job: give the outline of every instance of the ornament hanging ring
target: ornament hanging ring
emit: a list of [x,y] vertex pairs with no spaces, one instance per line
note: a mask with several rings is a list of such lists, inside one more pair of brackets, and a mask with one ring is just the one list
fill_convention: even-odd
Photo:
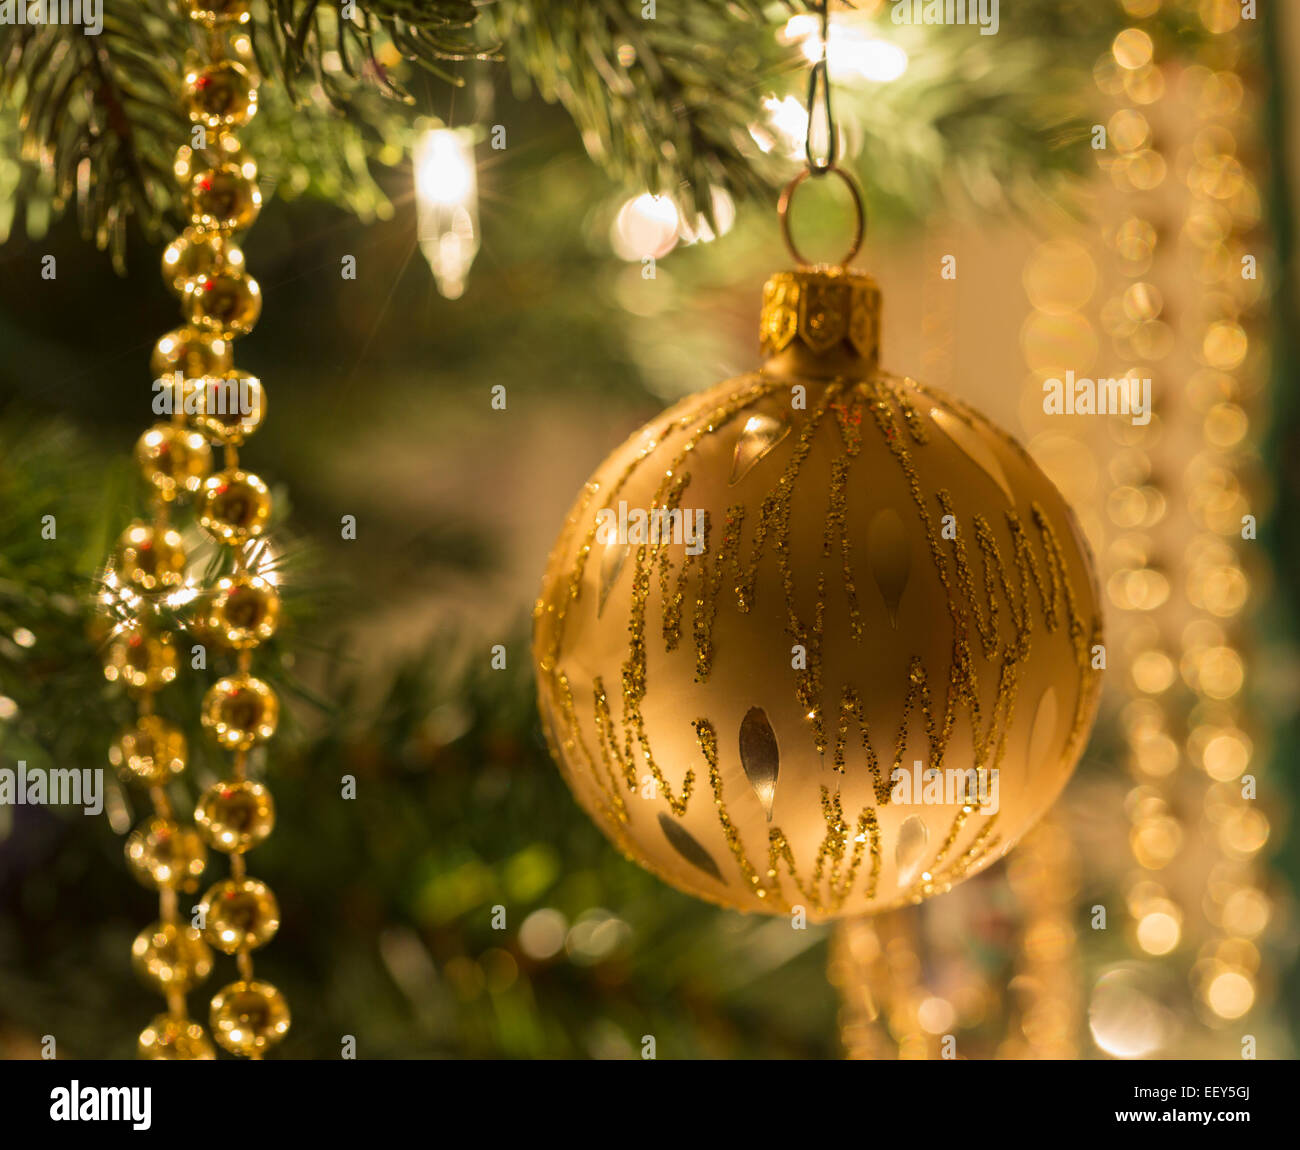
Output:
[[792,237],[789,218],[791,204],[795,190],[810,176],[829,173],[838,176],[850,190],[855,213],[855,229],[849,249],[836,266],[845,267],[856,257],[862,246],[866,228],[866,211],[861,193],[853,176],[839,165],[833,164],[820,171],[808,168],[800,172],[783,190],[778,205],[778,211],[784,240],[788,250],[801,267],[813,266],[799,250]]

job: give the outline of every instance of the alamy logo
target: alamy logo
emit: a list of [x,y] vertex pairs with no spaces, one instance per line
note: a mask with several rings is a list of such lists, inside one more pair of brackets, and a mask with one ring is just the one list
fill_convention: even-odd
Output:
[[979,25],[981,35],[995,35],[999,28],[999,0],[894,0],[891,10],[891,21],[897,25]]
[[1068,370],[1064,379],[1050,378],[1043,382],[1043,409],[1046,414],[1095,414],[1128,415],[1134,425],[1147,425],[1151,418],[1151,379],[1127,375],[1123,377],[1098,379],[1076,378],[1073,371]]
[[179,414],[252,417],[259,415],[262,392],[254,377],[207,377],[199,380],[187,379],[181,371],[154,380],[152,410],[156,416]]
[[921,760],[915,760],[912,768],[896,767],[891,773],[891,802],[898,805],[968,806],[989,814],[997,813],[1000,803],[999,768],[981,769],[940,769],[936,767],[925,768]]
[[52,1121],[130,1121],[134,1130],[149,1130],[151,1125],[151,1087],[104,1087],[82,1086],[74,1078],[68,1087],[56,1087],[51,1092],[50,1117]]
[[684,544],[686,554],[694,556],[702,554],[704,543],[701,528],[704,512],[696,509],[662,508],[629,508],[626,501],[620,501],[617,509],[603,508],[597,514],[596,541],[601,544],[650,544],[669,543]]
[[103,770],[98,768],[37,770],[28,773],[26,761],[19,760],[16,768],[0,768],[0,806],[47,805],[82,806],[86,815],[99,815],[103,809]]
[[82,25],[86,35],[97,36],[103,31],[103,0],[0,0],[0,25]]

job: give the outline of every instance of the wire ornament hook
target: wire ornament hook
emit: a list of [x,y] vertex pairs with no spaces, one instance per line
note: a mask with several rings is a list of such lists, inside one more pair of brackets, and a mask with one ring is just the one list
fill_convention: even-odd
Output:
[[[820,11],[820,55],[810,71],[806,103],[808,123],[805,145],[805,153],[809,172],[815,176],[821,176],[834,169],[838,156],[838,133],[831,106],[831,90],[828,61],[830,0],[822,0]],[[824,157],[815,155],[813,140],[813,121],[819,89],[826,128],[826,144]]]

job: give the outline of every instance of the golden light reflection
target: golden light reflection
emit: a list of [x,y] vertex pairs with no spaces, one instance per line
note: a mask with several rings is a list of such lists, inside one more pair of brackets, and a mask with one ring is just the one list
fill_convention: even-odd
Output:
[[1246,1014],[1254,1004],[1255,992],[1253,984],[1245,975],[1234,971],[1225,971],[1214,977],[1207,986],[1205,993],[1205,1002],[1214,1013],[1225,1019],[1231,1020],[1239,1018]]

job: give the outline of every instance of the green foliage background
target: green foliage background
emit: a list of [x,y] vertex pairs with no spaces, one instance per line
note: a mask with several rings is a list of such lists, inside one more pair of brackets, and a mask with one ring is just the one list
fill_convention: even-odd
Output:
[[[269,306],[239,360],[268,383],[272,415],[246,454],[252,467],[276,478],[290,621],[258,665],[290,702],[291,717],[264,766],[282,817],[252,864],[281,898],[283,929],[256,966],[287,992],[296,1017],[285,1055],[328,1058],[353,1034],[361,1057],[636,1056],[642,1034],[655,1034],[661,1057],[835,1057],[835,1000],[825,978],[826,934],[717,911],[675,893],[620,858],[579,811],[547,756],[536,721],[522,618],[510,639],[510,670],[489,672],[471,619],[377,668],[356,639],[381,606],[437,592],[503,563],[492,529],[470,510],[414,524],[400,494],[367,484],[355,457],[400,420],[457,427],[489,381],[504,384],[518,406],[560,395],[631,427],[661,405],[661,380],[647,368],[605,239],[612,210],[628,192],[663,191],[702,211],[718,186],[741,200],[741,227],[725,242],[674,254],[669,324],[773,266],[772,189],[796,169],[758,154],[747,132],[765,92],[803,94],[802,60],[774,37],[796,4],[660,2],[656,21],[634,20],[637,4],[548,0],[369,0],[355,25],[313,0],[257,2],[252,36],[269,79],[248,143],[275,193],[246,246]],[[186,131],[175,84],[192,35],[171,0],[111,0],[103,38],[89,46],[57,28],[0,33],[0,427],[0,692],[16,709],[0,722],[0,764],[99,766],[128,705],[102,678],[89,605],[99,565],[140,499],[127,449],[149,420],[148,350],[176,315],[156,272],[159,244],[179,219],[169,164]],[[1080,166],[1091,64],[1119,26],[1119,9],[1079,0],[1004,5],[1002,35],[987,40],[960,29],[899,30],[913,64],[897,83],[837,95],[837,109],[861,127],[857,165],[876,225],[914,227],[937,208],[1011,211],[1069,202],[1068,174]],[[130,882],[111,821],[28,807],[0,817],[0,1055],[33,1055],[41,1035],[56,1035],[61,1055],[126,1056],[158,1001],[131,978],[129,942],[154,913],[154,896]],[[485,245],[462,301],[438,301],[415,250],[408,150],[414,116],[506,123],[511,145],[499,155],[480,148]],[[518,924],[545,907],[615,939],[598,961],[580,950],[532,960],[517,943]],[[206,676],[191,674],[164,695],[166,713],[189,722],[196,761],[178,804],[219,770],[193,722]],[[680,391],[712,382],[698,324],[665,354]],[[363,547],[338,541],[339,490],[366,525]],[[356,254],[368,291],[338,281],[340,254]],[[58,280],[39,280],[42,255],[57,257]],[[357,777],[357,800],[339,801],[342,775]],[[57,540],[38,534],[45,514],[57,516]],[[506,906],[508,930],[492,930],[491,909]]]

